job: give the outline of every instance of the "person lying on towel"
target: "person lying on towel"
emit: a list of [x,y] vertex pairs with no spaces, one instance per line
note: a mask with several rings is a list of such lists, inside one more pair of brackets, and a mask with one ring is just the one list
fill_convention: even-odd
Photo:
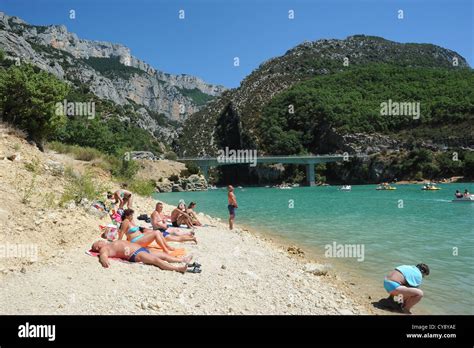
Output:
[[[200,273],[201,269],[194,264],[189,264],[193,256],[179,257],[175,257],[163,252],[155,252],[151,253],[148,249],[137,244],[122,240],[111,242],[100,240],[92,243],[92,251],[99,253],[99,261],[104,268],[110,268],[109,256],[126,260],[130,262],[142,262],[148,265],[152,265],[164,270],[176,271],[184,274],[188,269],[189,266],[194,268],[189,272],[196,273]],[[184,263],[184,265],[175,265],[172,263]]]

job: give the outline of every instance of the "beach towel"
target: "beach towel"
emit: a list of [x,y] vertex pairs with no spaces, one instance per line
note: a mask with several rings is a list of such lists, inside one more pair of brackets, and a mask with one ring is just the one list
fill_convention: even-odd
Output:
[[[85,252],[85,253],[90,256],[96,257],[100,256],[98,255],[100,254],[91,250],[89,250]],[[119,258],[113,257],[109,257],[109,260],[115,260],[126,263],[132,263],[127,260]]]
[[[175,250],[170,253],[170,255],[176,257],[180,257],[186,255],[186,250],[183,248],[176,248]],[[155,243],[157,242],[154,242],[148,246],[147,247],[150,251],[151,252],[153,253],[154,249],[156,251],[162,251],[162,249]]]
[[[188,226],[183,224],[182,224],[178,226],[180,227],[178,228],[186,228],[187,230]],[[172,223],[171,222],[167,222],[167,226],[170,227],[174,227]]]

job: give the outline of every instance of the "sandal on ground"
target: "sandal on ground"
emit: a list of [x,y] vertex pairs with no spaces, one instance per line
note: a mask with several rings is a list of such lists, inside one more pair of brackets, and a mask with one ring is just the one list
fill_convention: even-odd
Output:
[[198,267],[195,267],[188,269],[187,272],[192,273],[200,273],[202,272],[201,268]]
[[194,263],[188,264],[188,268],[196,267],[198,268],[202,267],[200,266],[202,265],[197,262],[192,262]]

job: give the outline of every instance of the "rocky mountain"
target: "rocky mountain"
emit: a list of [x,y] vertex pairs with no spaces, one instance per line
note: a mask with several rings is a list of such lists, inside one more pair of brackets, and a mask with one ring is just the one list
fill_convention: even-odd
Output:
[[[303,81],[319,76],[334,74],[355,66],[361,66],[375,63],[406,67],[467,68],[468,64],[464,58],[454,51],[430,44],[399,43],[373,36],[355,35],[342,40],[321,40],[303,43],[288,51],[282,56],[271,59],[263,63],[244,80],[238,88],[227,91],[187,119],[179,140],[179,151],[188,155],[198,155],[215,154],[217,149],[227,146],[234,148],[259,148],[260,137],[257,133],[257,127],[262,115],[262,109],[278,94]],[[384,143],[392,143],[384,137],[371,137],[371,147],[378,148],[373,139],[382,139]]]
[[12,59],[19,59],[31,63],[61,79],[69,81],[76,86],[85,85],[94,94],[100,98],[109,100],[120,105],[133,105],[140,115],[137,124],[151,133],[170,140],[176,137],[179,126],[190,115],[201,109],[207,102],[218,96],[226,89],[222,86],[209,84],[196,77],[188,75],[172,75],[155,69],[145,62],[132,55],[130,49],[120,44],[80,39],[76,34],[69,32],[64,25],[39,26],[31,25],[17,17],[12,17],[0,12],[0,48]]

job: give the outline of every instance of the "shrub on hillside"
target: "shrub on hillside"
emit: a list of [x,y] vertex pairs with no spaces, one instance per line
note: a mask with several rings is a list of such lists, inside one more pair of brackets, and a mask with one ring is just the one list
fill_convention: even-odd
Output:
[[85,198],[90,201],[100,198],[105,190],[105,188],[99,185],[94,181],[89,173],[85,173],[87,174],[74,176],[69,177],[69,181],[61,198],[60,205],[63,205],[68,202],[72,201],[78,204]]
[[200,168],[196,164],[191,162],[187,162],[186,165],[185,163],[186,169],[189,174],[190,175],[199,174],[200,172]]
[[99,158],[103,155],[102,154],[99,150],[93,148],[87,147],[82,147],[74,146],[73,148],[73,152],[75,159],[85,161],[91,161],[95,159]]
[[147,180],[133,179],[128,185],[128,189],[132,192],[142,196],[149,196],[155,192],[156,184],[153,180]]
[[173,161],[177,160],[177,156],[175,152],[171,151],[170,151],[166,153],[165,153],[164,157],[166,158],[164,159],[173,160]]
[[111,171],[112,175],[116,177],[116,178],[128,180],[133,178],[138,171],[139,167],[137,163],[133,160],[129,160],[121,159],[116,157],[110,156],[109,159],[111,162]]
[[46,139],[49,136],[65,125],[67,117],[56,113],[55,104],[62,101],[68,93],[68,86],[54,77],[54,76],[28,64],[24,64],[20,66],[11,65],[7,70],[0,70],[0,113],[2,120],[17,126],[21,129],[26,131],[30,139],[37,143],[38,147],[43,151],[43,143]]
[[100,158],[104,156],[100,151],[94,148],[88,147],[80,147],[82,146],[64,144],[56,141],[48,143],[46,147],[59,153],[66,154],[71,154],[75,159],[85,161],[91,161]]
[[171,175],[168,179],[170,179],[168,180],[175,183],[179,182],[179,176],[175,174]]

